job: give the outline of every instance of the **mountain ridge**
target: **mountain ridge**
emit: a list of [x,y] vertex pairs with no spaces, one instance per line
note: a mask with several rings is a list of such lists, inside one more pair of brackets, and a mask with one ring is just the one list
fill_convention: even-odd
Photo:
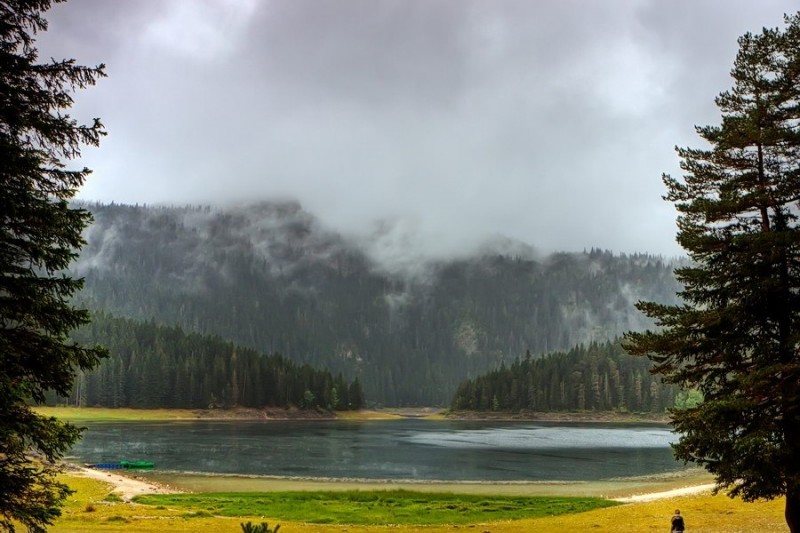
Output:
[[[87,243],[72,271],[86,279],[79,303],[123,317],[156,322],[214,335],[267,353],[280,352],[290,359],[360,378],[368,401],[386,405],[446,405],[460,382],[525,354],[569,349],[582,342],[605,341],[631,329],[641,329],[652,325],[632,307],[639,298],[673,304],[678,287],[669,262],[647,254],[621,255],[599,250],[538,256],[532,247],[517,246],[526,253],[515,256],[486,253],[421,264],[408,276],[382,267],[363,243],[328,229],[296,202],[266,202],[233,208],[132,206],[116,204],[83,204],[96,218],[86,233]],[[509,241],[496,246],[509,248]]]

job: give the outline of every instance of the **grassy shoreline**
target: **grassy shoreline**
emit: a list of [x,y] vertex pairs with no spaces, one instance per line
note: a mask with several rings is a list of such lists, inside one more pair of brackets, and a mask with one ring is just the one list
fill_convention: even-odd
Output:
[[486,412],[452,411],[436,408],[387,408],[376,410],[345,411],[331,412],[323,410],[302,410],[295,408],[281,408],[187,409],[152,409],[85,407],[62,407],[38,406],[33,409],[40,414],[74,422],[174,421],[197,420],[336,420],[361,421],[401,419],[440,420],[510,421],[584,423],[645,423],[664,424],[669,422],[667,415],[611,412]]
[[335,415],[327,412],[303,411],[296,409],[203,409],[146,409],[124,408],[82,407],[60,407],[38,406],[33,409],[38,413],[47,416],[51,416],[72,422],[128,422],[161,421],[214,420],[326,420],[335,419]]
[[665,474],[598,481],[432,481],[403,480],[294,478],[290,477],[245,475],[147,472],[137,475],[141,479],[188,492],[256,492],[263,493],[293,491],[344,491],[355,490],[374,491],[397,490],[424,492],[519,496],[563,496],[621,498],[639,494],[658,492],[711,483],[713,478],[700,468]]
[[[652,502],[634,503],[555,516],[498,520],[489,512],[475,514],[466,524],[444,523],[436,525],[398,524],[386,518],[385,523],[361,525],[309,523],[303,516],[291,518],[278,510],[274,512],[266,505],[256,507],[232,517],[224,516],[217,496],[200,493],[197,505],[180,506],[165,504],[144,505],[140,503],[124,503],[110,494],[111,486],[103,481],[68,476],[64,479],[77,491],[69,499],[62,516],[50,530],[57,533],[136,531],[145,533],[161,531],[190,531],[194,533],[241,532],[240,522],[280,524],[282,530],[298,533],[334,533],[344,531],[351,533],[384,533],[390,528],[393,532],[406,533],[423,530],[427,533],[445,533],[459,527],[501,533],[524,531],[592,531],[596,533],[616,533],[624,523],[626,531],[648,531],[663,529],[675,507],[681,509],[694,533],[746,532],[775,533],[785,531],[782,500],[767,502],[746,503],[719,495],[706,494],[676,497]],[[380,498],[386,495],[386,491],[359,490],[363,499]],[[260,495],[253,493],[248,497],[256,502]],[[356,506],[348,512],[361,513],[360,507]],[[452,493],[469,493],[468,489]],[[370,510],[365,503],[364,512]],[[423,518],[427,510],[422,509]]]
[[44,416],[50,416],[72,422],[118,422],[212,420],[333,420],[337,419],[350,420],[373,420],[401,418],[388,412],[370,411],[346,411],[334,413],[322,410],[302,410],[295,408],[268,408],[258,409],[246,408],[224,409],[148,409],[92,407],[36,406],[33,410]]

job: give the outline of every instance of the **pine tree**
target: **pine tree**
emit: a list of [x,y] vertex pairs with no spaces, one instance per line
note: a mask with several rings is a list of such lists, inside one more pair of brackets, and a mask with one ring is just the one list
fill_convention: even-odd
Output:
[[722,116],[721,125],[696,128],[709,147],[702,149],[678,148],[684,179],[663,178],[668,190],[667,198],[678,209],[678,240],[694,263],[675,272],[685,287],[680,295],[686,304],[673,307],[641,302],[638,307],[663,327],[658,332],[628,333],[625,345],[631,353],[648,356],[655,362],[654,371],[669,382],[700,391],[705,399],[698,406],[672,411],[673,426],[682,435],[675,448],[676,458],[701,464],[714,475],[719,486],[746,500],[786,496],[786,520],[792,533],[800,532],[800,226],[798,222],[800,181],[800,14],[786,17],[786,29],[764,29],[761,34],[741,36],[733,71],[734,87],[715,99]]
[[74,308],[68,301],[82,283],[63,274],[82,243],[81,233],[91,217],[85,210],[72,208],[68,203],[90,171],[68,169],[65,162],[79,157],[82,144],[97,145],[103,130],[99,120],[88,126],[80,125],[63,112],[72,105],[71,92],[92,85],[103,73],[103,66],[88,68],[67,60],[38,64],[34,36],[48,27],[42,13],[50,7],[51,0],[6,0],[0,3],[0,424],[0,530],[14,531],[13,520],[35,532],[43,531],[56,515],[70,489],[56,480],[56,462],[81,434],[77,427],[35,414],[28,402],[43,402],[46,390],[66,397],[72,389],[75,372],[94,367],[105,352],[99,348],[86,348],[69,342],[66,334],[89,319],[86,311]]

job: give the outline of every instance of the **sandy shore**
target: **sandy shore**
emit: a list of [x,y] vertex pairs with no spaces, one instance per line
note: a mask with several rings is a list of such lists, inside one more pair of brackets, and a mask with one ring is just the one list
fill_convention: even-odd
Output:
[[587,496],[599,496],[625,503],[647,502],[711,492],[715,485],[708,483],[697,483],[697,478],[686,479],[689,485],[665,490],[660,490],[658,486],[664,484],[650,481],[621,481],[586,483],[582,482],[568,483],[546,482],[542,483],[438,482],[405,482],[347,481],[333,480],[329,481],[239,476],[209,476],[185,474],[146,474],[120,473],[76,466],[70,469],[72,474],[99,480],[111,484],[113,493],[128,501],[140,494],[163,494],[167,493],[229,491],[258,492],[308,490],[388,490],[399,489],[432,492],[461,492],[479,494]]
[[715,483],[696,485],[652,493],[638,494],[627,497],[618,498],[614,498],[615,501],[627,503],[642,502],[647,502],[678,497],[693,495],[704,493],[710,493],[716,487]]
[[111,471],[76,466],[70,468],[70,474],[73,475],[95,479],[109,483],[112,487],[112,492],[118,495],[125,501],[129,501],[135,496],[143,494],[156,494],[177,493],[182,491],[164,484],[156,482],[152,480],[147,480],[131,475],[124,475]]

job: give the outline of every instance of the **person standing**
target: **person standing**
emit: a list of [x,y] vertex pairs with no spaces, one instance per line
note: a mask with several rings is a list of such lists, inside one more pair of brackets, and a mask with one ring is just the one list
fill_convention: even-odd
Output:
[[685,525],[683,517],[680,512],[680,510],[676,509],[674,514],[671,519],[671,533],[683,533],[685,529]]

